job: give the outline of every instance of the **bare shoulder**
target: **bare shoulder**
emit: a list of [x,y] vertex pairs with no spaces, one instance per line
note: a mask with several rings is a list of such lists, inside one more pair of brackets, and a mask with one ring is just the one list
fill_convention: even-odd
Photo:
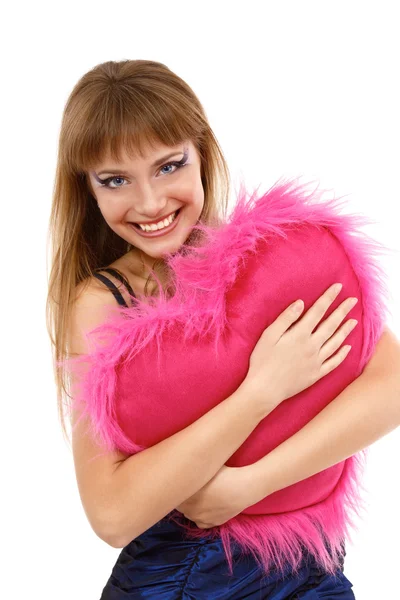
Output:
[[70,347],[70,351],[77,354],[86,353],[88,349],[84,339],[84,334],[102,324],[110,313],[110,307],[116,307],[115,298],[106,287],[94,277],[90,277],[77,285],[75,289],[70,316],[68,330],[68,340]]

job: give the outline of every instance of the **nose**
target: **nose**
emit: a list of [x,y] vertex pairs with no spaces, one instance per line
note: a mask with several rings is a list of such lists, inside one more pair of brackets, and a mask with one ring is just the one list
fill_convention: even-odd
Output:
[[167,199],[155,191],[150,184],[138,186],[135,192],[135,207],[136,219],[143,222],[150,221],[156,222],[160,218],[166,213]]

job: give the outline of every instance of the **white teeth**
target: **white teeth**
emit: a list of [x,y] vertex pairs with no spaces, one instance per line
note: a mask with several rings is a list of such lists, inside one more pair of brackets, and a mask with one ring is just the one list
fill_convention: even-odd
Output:
[[176,210],[173,214],[158,223],[150,225],[143,225],[139,224],[142,230],[148,232],[153,231],[160,230],[167,226],[171,224],[174,219],[175,219],[177,211]]

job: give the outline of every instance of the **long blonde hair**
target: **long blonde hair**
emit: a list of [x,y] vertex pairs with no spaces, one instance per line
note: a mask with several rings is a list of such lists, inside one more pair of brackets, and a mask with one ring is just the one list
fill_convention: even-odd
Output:
[[[190,139],[197,149],[201,159],[201,176],[204,192],[204,206],[200,217],[203,224],[217,226],[226,218],[230,187],[228,166],[201,104],[189,85],[162,63],[145,60],[124,60],[118,62],[110,61],[97,65],[80,79],[71,92],[64,109],[60,131],[57,161],[48,234],[50,245],[50,270],[46,312],[47,330],[51,339],[59,418],[65,439],[70,442],[66,428],[65,409],[70,406],[69,382],[65,368],[59,364],[68,354],[67,340],[69,319],[78,284],[90,279],[94,270],[108,265],[128,252],[133,247],[109,228],[98,208],[86,175],[92,165],[102,161],[108,152],[118,163],[124,150],[133,155],[143,156],[143,147],[159,143],[172,146]],[[152,267],[161,274],[166,266],[160,258]],[[198,232],[194,231],[184,243],[192,243]]]

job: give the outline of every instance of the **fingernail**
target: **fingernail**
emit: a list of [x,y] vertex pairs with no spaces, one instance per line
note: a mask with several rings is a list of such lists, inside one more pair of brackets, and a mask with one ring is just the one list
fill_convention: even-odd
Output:
[[297,300],[292,307],[292,309],[294,312],[298,312],[302,309],[303,305],[303,304],[302,300]]
[[339,293],[341,291],[342,287],[343,287],[341,283],[338,283],[333,286],[333,290],[335,293]]

